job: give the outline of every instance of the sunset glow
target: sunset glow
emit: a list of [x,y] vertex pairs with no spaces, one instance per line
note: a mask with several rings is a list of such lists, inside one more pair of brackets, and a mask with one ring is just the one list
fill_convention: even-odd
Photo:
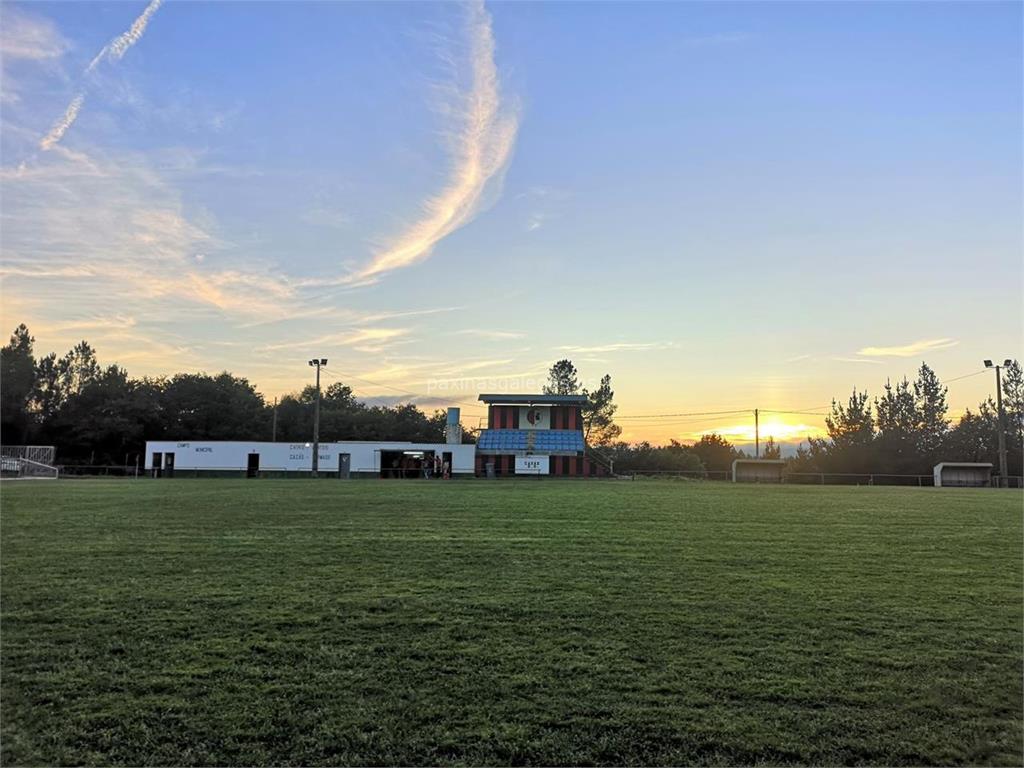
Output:
[[[823,434],[823,418],[814,415],[857,388],[877,397],[888,380],[912,379],[923,360],[949,385],[950,413],[960,413],[994,394],[991,376],[975,376],[984,358],[1023,349],[1020,288],[1022,272],[1019,6],[992,4],[868,4],[876,23],[849,27],[842,4],[743,6],[741,31],[733,4],[602,4],[575,4],[315,3],[293,12],[287,3],[158,3],[3,3],[1,321],[4,333],[27,323],[40,357],[88,339],[104,365],[121,362],[135,377],[227,370],[251,380],[268,400],[309,385],[308,358],[328,357],[331,376],[371,402],[411,401],[428,410],[458,404],[468,425],[480,422],[479,392],[540,390],[552,362],[569,357],[589,390],[609,373],[625,440],[691,441],[712,430],[743,446],[754,442],[753,409],[762,408],[761,438],[793,443]],[[961,279],[969,253],[999,280]],[[300,47],[293,50],[281,30],[303,16]]]
[[[770,437],[777,442],[800,442],[805,440],[809,437],[821,437],[827,433],[822,425],[817,426],[804,423],[787,423],[777,420],[773,420],[769,422],[761,422],[759,431],[762,444]],[[701,435],[716,433],[736,444],[754,443],[756,436],[754,424],[742,424],[724,425],[693,434],[698,440]]]

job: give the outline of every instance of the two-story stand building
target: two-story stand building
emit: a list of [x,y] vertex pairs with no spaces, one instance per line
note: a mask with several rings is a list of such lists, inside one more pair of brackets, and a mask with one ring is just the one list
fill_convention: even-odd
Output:
[[507,394],[481,394],[478,399],[488,405],[488,427],[479,434],[476,449],[476,475],[487,476],[492,470],[495,476],[520,475],[596,476],[605,474],[604,467],[595,463],[587,456],[584,435],[583,411],[587,398],[580,395]]

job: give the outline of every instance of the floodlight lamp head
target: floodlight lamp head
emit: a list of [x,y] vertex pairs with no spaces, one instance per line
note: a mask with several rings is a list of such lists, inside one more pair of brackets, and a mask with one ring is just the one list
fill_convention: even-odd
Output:
[[1003,363],[1004,366],[1007,367],[1011,365],[1012,361],[1011,359],[1005,359]]
[[993,367],[993,363],[991,359],[987,359],[983,361],[986,368],[990,368]]
[[328,361],[327,360],[326,358],[320,360],[320,365],[322,366],[326,366]]

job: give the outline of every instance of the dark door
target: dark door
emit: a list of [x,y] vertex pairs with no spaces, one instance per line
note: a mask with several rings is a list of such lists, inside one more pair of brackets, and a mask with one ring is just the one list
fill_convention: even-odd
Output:
[[152,456],[152,477],[157,478],[162,476],[162,458],[163,454],[159,452],[154,452]]
[[247,477],[252,478],[258,477],[259,473],[259,453],[251,453],[248,455],[247,470]]
[[174,476],[174,466],[175,454],[172,452],[166,452],[164,455],[164,475],[169,478]]
[[[452,460],[452,452],[442,452],[442,472],[445,477],[451,477],[453,473]],[[447,472],[443,469],[447,466]]]
[[338,470],[338,477],[341,479],[349,479],[350,475],[350,454],[346,453],[339,453]]

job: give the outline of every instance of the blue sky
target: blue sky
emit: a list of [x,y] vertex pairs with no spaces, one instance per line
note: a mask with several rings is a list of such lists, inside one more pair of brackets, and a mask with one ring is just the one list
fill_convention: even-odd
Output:
[[[120,40],[147,9],[146,3],[3,3],[3,55],[3,322],[28,322],[42,351],[61,350],[83,336],[136,375],[229,368],[273,395],[301,387],[314,353],[365,396],[397,396],[399,390],[473,402],[477,389],[527,389],[556,358],[571,356],[589,382],[611,372],[623,414],[753,408],[802,409],[912,372],[925,359],[946,379],[974,372],[983,357],[1018,356],[1022,346],[1022,6],[1011,3],[503,3],[189,3],[171,0],[150,10],[140,33]],[[727,421],[628,427],[627,436],[659,439],[732,426]],[[953,410],[974,405],[992,389],[988,376],[951,383]],[[78,115],[52,145],[43,140],[78,96]],[[791,418],[795,431],[820,425],[820,418]]]

